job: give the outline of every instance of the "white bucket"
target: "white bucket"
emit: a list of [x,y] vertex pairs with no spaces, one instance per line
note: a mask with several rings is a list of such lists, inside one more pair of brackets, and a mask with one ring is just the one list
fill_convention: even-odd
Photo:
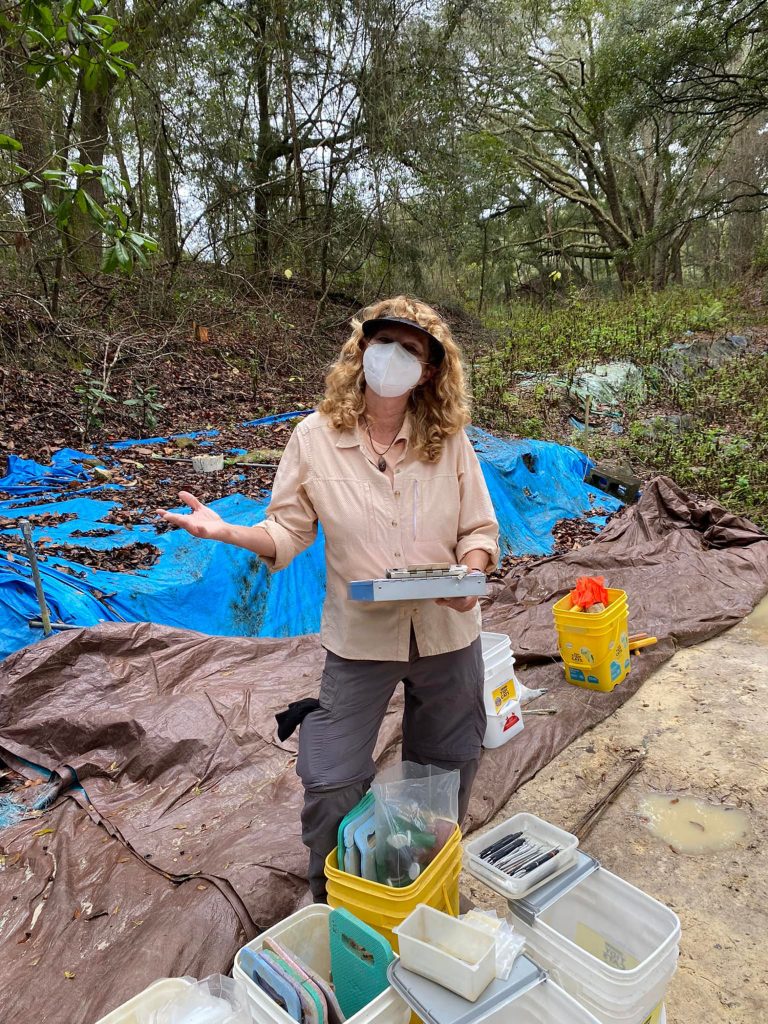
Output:
[[[263,933],[244,947],[257,952],[262,949],[264,937],[271,937],[285,947],[286,951],[292,951],[310,968],[328,982],[331,974],[329,928],[330,906],[318,904],[303,908]],[[347,1019],[347,1024],[408,1024],[411,1014],[410,1008],[392,988],[388,988],[357,1013]],[[240,965],[240,950],[235,958],[232,974],[245,988],[254,1019],[262,1024],[295,1024],[293,1018],[256,985]]]
[[527,947],[534,959],[549,971],[553,979],[594,1015],[603,1024],[661,1024],[664,1018],[664,996],[677,965],[680,925],[677,915],[667,907],[609,871],[598,868],[540,913],[531,925],[517,913],[514,900],[508,905],[515,916],[515,927],[525,936]]
[[596,1018],[553,981],[547,978],[509,1002],[499,1006],[482,1019],[482,1024],[599,1024]]
[[138,1024],[152,1018],[153,1013],[163,1008],[167,1003],[180,995],[190,988],[191,980],[184,978],[175,977],[158,980],[141,992],[99,1020],[95,1024]]
[[487,722],[483,745],[488,748],[499,747],[523,730],[524,725],[520,701],[520,685],[514,671],[514,658],[509,637],[503,634],[485,633],[481,634],[481,640],[485,674],[484,695]]

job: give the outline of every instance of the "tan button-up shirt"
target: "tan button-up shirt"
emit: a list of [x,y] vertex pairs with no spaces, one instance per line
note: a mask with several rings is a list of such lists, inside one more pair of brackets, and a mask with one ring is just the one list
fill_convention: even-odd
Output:
[[469,550],[483,549],[495,566],[499,555],[497,522],[478,460],[464,431],[446,439],[439,463],[422,462],[411,449],[408,417],[388,456],[390,472],[381,473],[360,431],[336,431],[320,413],[313,413],[297,426],[286,447],[275,478],[266,520],[261,524],[275,541],[276,557],[266,562],[273,571],[281,569],[315,540],[318,522],[322,524],[326,544],[327,588],[321,631],[322,644],[338,656],[356,660],[408,661],[412,627],[422,656],[441,654],[466,647],[479,635],[481,620],[479,607],[464,613],[430,602],[351,602],[347,596],[348,581],[383,577],[389,567],[438,562],[460,563]]

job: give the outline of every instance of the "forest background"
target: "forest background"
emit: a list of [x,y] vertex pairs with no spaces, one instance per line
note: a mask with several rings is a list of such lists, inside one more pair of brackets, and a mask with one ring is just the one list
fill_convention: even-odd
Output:
[[[306,0],[0,0],[0,447],[45,460],[57,447],[232,425],[255,416],[312,405],[353,311],[381,296],[406,290],[440,306],[464,346],[478,424],[502,433],[574,443],[594,457],[618,459],[644,478],[658,471],[768,525],[768,235],[768,3],[763,0],[432,0]],[[591,395],[582,377],[596,368],[616,383]]]

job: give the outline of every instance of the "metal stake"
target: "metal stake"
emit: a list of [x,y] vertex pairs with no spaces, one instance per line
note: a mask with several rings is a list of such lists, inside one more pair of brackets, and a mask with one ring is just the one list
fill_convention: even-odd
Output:
[[41,613],[41,619],[44,636],[52,635],[50,616],[46,602],[31,532],[31,525],[28,520],[22,519],[19,524],[25,544],[26,552],[31,567],[37,598]]

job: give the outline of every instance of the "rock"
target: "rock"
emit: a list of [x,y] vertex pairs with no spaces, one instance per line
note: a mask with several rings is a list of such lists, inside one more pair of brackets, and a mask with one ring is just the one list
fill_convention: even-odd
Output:
[[653,437],[658,437],[670,433],[679,433],[691,430],[695,424],[695,418],[690,414],[671,414],[641,420],[647,435]]
[[665,361],[673,374],[680,377],[685,376],[687,372],[715,368],[732,359],[743,355],[749,347],[752,339],[745,335],[727,334],[717,339],[699,338],[692,341],[674,344],[665,354]]

